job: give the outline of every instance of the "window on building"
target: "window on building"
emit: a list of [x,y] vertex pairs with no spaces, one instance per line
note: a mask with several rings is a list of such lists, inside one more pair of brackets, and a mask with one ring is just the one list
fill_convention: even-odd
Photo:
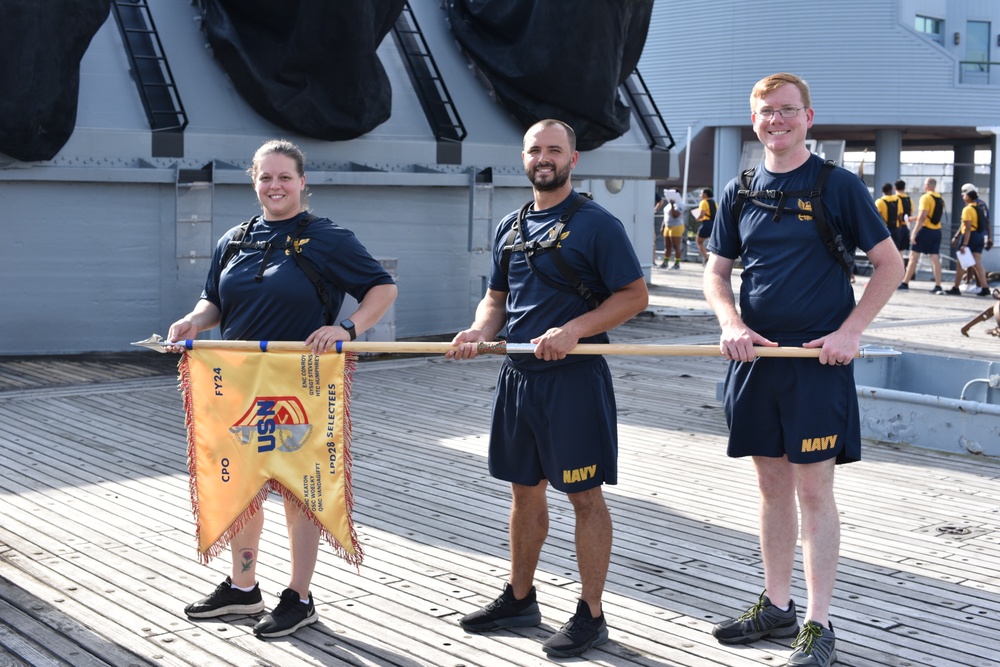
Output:
[[990,62],[990,35],[991,25],[989,22],[977,21],[968,21],[966,31],[967,36],[966,43],[966,60],[984,63]]
[[915,19],[915,28],[917,32],[923,33],[936,42],[943,44],[944,21],[940,19],[917,15]]
[[961,63],[962,68],[961,79],[962,83],[990,83],[990,38],[991,26],[990,22],[978,21],[967,21],[966,28],[965,43],[966,47],[965,58]]

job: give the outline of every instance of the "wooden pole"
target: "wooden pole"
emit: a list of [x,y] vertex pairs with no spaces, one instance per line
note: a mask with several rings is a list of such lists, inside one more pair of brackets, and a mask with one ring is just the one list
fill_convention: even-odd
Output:
[[[588,355],[660,356],[722,356],[718,345],[649,344],[579,344],[569,353]],[[341,343],[340,348],[342,352],[405,354],[443,354],[453,348],[450,342],[400,342],[354,341]],[[250,350],[261,351],[290,351],[307,352],[311,349],[299,341],[251,341],[198,339],[191,341],[179,341],[176,345],[189,348]],[[780,347],[755,347],[755,355],[762,357],[779,357],[800,358],[819,357],[820,348]],[[535,344],[508,344],[503,341],[479,343],[478,353],[500,355],[511,353],[534,353]],[[131,344],[163,352],[168,343],[155,334],[148,339]],[[862,348],[857,357],[892,356],[901,354],[890,348]]]

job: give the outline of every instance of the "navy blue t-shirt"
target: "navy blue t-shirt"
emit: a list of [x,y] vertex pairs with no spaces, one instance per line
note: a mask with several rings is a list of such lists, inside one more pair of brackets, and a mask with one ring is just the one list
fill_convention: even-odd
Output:
[[[770,339],[786,345],[797,345],[837,330],[856,304],[847,273],[823,244],[811,215],[786,212],[778,222],[773,221],[773,213],[746,200],[738,227],[732,218],[732,207],[740,186],[738,177],[727,185],[721,198],[708,247],[709,251],[725,258],[742,260],[740,303],[741,317],[748,327]],[[870,193],[858,176],[842,168],[834,167],[821,198],[832,235],[842,234],[845,247],[852,253],[857,249],[867,252],[889,235]],[[783,174],[769,173],[762,164],[756,168],[750,190],[808,191],[813,187],[824,161],[814,154],[799,168]],[[793,208],[808,209],[809,199],[787,202]],[[773,205],[777,200],[763,200]]]
[[[301,341],[324,324],[324,307],[313,284],[288,251],[276,246],[269,255],[262,280],[255,280],[265,253],[262,248],[241,249],[219,273],[219,264],[228,243],[239,227],[233,227],[217,243],[202,297],[219,307],[221,314],[220,329],[225,340],[278,340]],[[302,256],[310,261],[324,279],[335,317],[341,306],[346,291],[360,303],[371,286],[393,284],[393,280],[351,232],[324,218],[316,218],[309,223],[296,240]],[[245,241],[276,242],[281,247],[296,228],[303,213],[289,220],[269,222],[258,218]]]
[[[590,311],[584,299],[575,292],[566,292],[547,285],[531,271],[522,252],[511,253],[508,274],[503,273],[501,265],[504,244],[517,216],[515,211],[503,219],[497,228],[494,245],[494,262],[488,285],[490,289],[508,293],[506,304],[508,343],[525,343]],[[558,251],[583,282],[595,293],[607,295],[644,276],[641,267],[621,222],[601,206],[588,200],[574,214],[563,230],[560,246]],[[529,210],[522,227],[523,237],[517,240],[545,240],[568,205],[576,195],[575,190],[568,198],[554,207],[540,211]],[[542,361],[529,354],[510,355],[511,362],[523,370],[550,368],[554,365],[584,361],[585,355],[569,355],[566,359],[555,362]],[[533,255],[532,261],[536,269],[557,284],[569,286],[553,262],[550,251]],[[608,343],[609,338],[606,332],[580,341],[584,343]]]

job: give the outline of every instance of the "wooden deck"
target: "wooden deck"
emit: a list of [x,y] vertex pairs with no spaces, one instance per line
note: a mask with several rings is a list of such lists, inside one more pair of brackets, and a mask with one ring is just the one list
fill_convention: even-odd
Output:
[[[550,493],[553,521],[537,576],[543,626],[476,637],[463,632],[455,620],[495,596],[506,576],[508,488],[486,474],[486,429],[497,358],[456,364],[428,356],[361,362],[353,390],[355,517],[367,556],[359,573],[344,565],[324,546],[312,588],[322,620],[290,637],[265,642],[253,638],[250,617],[191,622],[182,606],[210,591],[229,571],[229,554],[206,566],[198,565],[189,502],[182,411],[170,358],[141,351],[134,354],[70,359],[0,359],[0,407],[6,416],[0,461],[0,665],[138,666],[301,665],[480,667],[548,664],[540,644],[571,615],[579,591],[572,540],[573,514],[563,495]],[[725,457],[726,428],[714,390],[725,365],[720,359],[685,357],[611,357],[620,411],[620,484],[605,489],[617,530],[605,601],[612,641],[586,655],[592,664],[620,667],[779,666],[789,652],[788,641],[725,648],[711,639],[710,626],[754,602],[762,584],[756,529],[756,491],[751,463]],[[838,469],[838,504],[843,520],[843,551],[833,611],[841,666],[970,667],[1000,664],[1000,461],[868,442],[863,461]],[[911,350],[1000,359],[1000,341],[979,324],[968,339],[959,335],[959,326],[990,303],[990,298],[932,296],[916,282],[908,293],[897,293],[865,340]],[[714,343],[718,330],[700,294],[700,267],[689,263],[680,271],[655,271],[651,311],[615,332],[619,342]],[[287,581],[287,545],[279,501],[271,497],[258,572],[269,608]],[[805,602],[800,573],[794,595]]]

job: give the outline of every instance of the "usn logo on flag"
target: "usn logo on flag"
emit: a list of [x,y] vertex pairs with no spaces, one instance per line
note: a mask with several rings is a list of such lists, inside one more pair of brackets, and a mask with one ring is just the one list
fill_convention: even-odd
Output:
[[242,445],[256,445],[258,454],[277,450],[288,453],[298,451],[306,444],[313,430],[304,407],[299,399],[293,396],[258,396],[244,414],[229,430]]

